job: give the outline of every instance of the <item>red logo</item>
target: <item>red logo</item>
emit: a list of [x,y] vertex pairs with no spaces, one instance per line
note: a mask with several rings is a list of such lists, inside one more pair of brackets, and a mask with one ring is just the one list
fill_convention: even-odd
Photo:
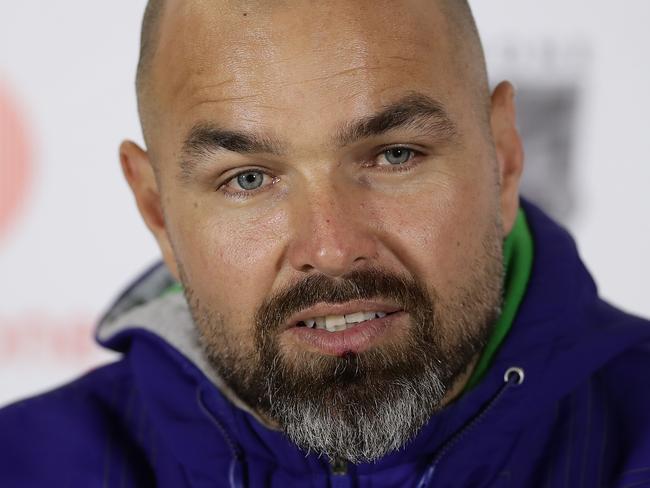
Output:
[[21,205],[25,198],[31,171],[31,147],[25,124],[16,101],[5,86],[0,83],[0,241],[4,238]]

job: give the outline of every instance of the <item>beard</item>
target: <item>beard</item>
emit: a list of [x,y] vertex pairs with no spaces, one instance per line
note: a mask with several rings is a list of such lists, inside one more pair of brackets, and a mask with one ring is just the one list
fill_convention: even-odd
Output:
[[[442,408],[446,396],[484,347],[500,311],[504,276],[500,225],[483,240],[483,254],[473,266],[473,275],[466,285],[456,290],[445,299],[412,276],[398,275],[379,268],[360,269],[337,278],[314,274],[268,298],[255,313],[252,328],[252,340],[236,337],[217,308],[201,303],[179,268],[192,317],[199,330],[206,357],[231,389],[254,410],[277,423],[289,438],[303,450],[356,463],[374,461],[402,447],[417,434],[435,412]],[[282,347],[280,336],[290,316],[317,303],[340,303],[367,299],[388,299],[409,315],[408,329],[399,339],[359,353],[348,353],[340,357]]]

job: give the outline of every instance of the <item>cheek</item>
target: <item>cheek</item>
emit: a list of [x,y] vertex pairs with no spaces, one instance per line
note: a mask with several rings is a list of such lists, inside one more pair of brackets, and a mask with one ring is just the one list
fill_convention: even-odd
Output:
[[282,253],[283,237],[286,233],[286,214],[277,210],[247,215],[243,212],[203,212],[199,210],[191,217],[183,219],[177,229],[175,245],[178,260],[182,264],[187,280],[197,296],[211,309],[218,310],[230,324],[249,324],[253,314],[268,294],[277,275],[278,261]]
[[449,177],[428,185],[423,184],[416,192],[385,202],[375,208],[373,219],[381,222],[381,234],[392,255],[397,257],[401,265],[420,278],[442,296],[452,293],[472,278],[475,265],[484,255],[484,237],[492,230],[496,216],[498,197],[494,188],[477,178],[457,178]]

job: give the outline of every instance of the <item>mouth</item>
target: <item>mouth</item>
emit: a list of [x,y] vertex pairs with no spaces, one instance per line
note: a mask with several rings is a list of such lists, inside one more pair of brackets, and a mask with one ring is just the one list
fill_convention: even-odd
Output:
[[394,335],[400,327],[395,326],[406,323],[405,318],[409,315],[400,308],[392,304],[382,303],[375,301],[360,301],[341,304],[321,304],[301,312],[288,321],[288,326],[282,335],[296,346],[305,347],[317,353],[340,356],[352,352],[362,352],[380,343],[385,337]]
[[367,312],[363,311],[359,311],[348,314],[342,315],[328,315],[308,318],[300,321],[296,325],[296,327],[306,327],[312,329],[316,329],[325,330],[329,332],[338,332],[348,330],[366,322],[372,320],[383,318],[398,312],[393,312],[371,311]]

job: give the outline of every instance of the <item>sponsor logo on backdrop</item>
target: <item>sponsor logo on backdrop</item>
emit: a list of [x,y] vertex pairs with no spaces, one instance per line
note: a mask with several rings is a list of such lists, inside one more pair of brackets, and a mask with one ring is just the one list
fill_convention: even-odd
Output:
[[31,172],[33,149],[24,116],[20,109],[20,105],[7,86],[0,82],[0,243],[7,238],[10,229],[15,222],[27,194]]
[[[0,298],[0,354],[0,405],[32,392],[63,379],[62,372],[85,370],[112,357],[98,349],[91,339],[94,319],[86,313],[58,316],[50,312],[34,313],[18,310],[12,312],[5,309],[12,304],[4,304]],[[0,80],[0,253],[3,242],[7,242],[15,231],[28,197],[34,170],[33,160],[34,148],[30,129],[24,109],[14,90]]]
[[14,317],[0,316],[0,380],[2,368],[21,361],[28,361],[34,363],[47,363],[51,365],[73,365],[82,368],[95,364],[101,357],[101,350],[92,340],[95,319],[86,314],[56,316],[50,313],[25,313]]

